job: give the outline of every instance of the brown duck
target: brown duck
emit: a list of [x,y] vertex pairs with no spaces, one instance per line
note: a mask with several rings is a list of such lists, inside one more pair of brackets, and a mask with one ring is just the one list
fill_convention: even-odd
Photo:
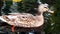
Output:
[[47,12],[45,11],[51,12],[51,9],[50,11],[47,4],[42,4],[38,6],[38,15],[35,16],[31,14],[27,13],[10,13],[10,15],[4,15],[0,16],[0,20],[1,20],[9,24],[9,25],[13,25],[12,30],[13,32],[14,30],[14,28],[15,26],[20,27],[29,27],[27,28],[34,27],[38,27],[44,24],[44,21],[43,12]]

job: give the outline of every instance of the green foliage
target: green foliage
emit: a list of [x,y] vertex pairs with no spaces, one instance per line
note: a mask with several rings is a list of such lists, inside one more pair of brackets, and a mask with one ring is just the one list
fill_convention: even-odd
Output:
[[[60,8],[59,7],[60,7],[60,0],[53,0],[54,3],[50,4],[50,5],[53,5],[54,6],[54,14],[52,14],[52,17],[49,18],[49,21],[46,23],[46,25],[45,25],[46,27],[45,27],[45,32],[46,32],[46,34],[60,34]],[[51,26],[51,23],[53,23],[53,25]],[[48,3],[49,4],[49,3]],[[50,21],[50,22],[49,22]],[[52,28],[53,28],[53,29]],[[52,30],[51,29],[52,29]]]
[[[27,10],[34,8],[34,2],[35,4],[36,0],[23,0],[22,2],[18,2],[18,9],[21,13],[21,11],[27,12]],[[20,9],[21,9],[21,10],[20,11]]]
[[[46,13],[44,16],[45,17],[49,19],[46,19],[47,20],[47,22],[45,22],[44,30],[46,34],[60,34],[60,0],[41,0],[43,3],[48,3],[50,6],[54,6],[54,10],[55,11],[54,14],[52,14],[48,16],[46,14],[50,14],[50,13]],[[20,12],[27,12],[27,10],[32,9],[35,7],[35,4],[37,0],[22,0],[22,2],[19,2],[17,4],[18,5],[17,7],[19,8],[16,10]],[[6,1],[6,6],[4,7],[4,9],[3,9],[4,12],[5,13],[7,14],[7,13],[10,13],[11,11],[9,11],[9,9],[12,4],[12,2],[11,1]],[[32,10],[33,11],[33,10]],[[34,13],[34,12],[33,13]]]

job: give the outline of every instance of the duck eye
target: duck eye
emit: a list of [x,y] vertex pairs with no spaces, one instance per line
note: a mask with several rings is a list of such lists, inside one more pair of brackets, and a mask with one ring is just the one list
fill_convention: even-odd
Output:
[[46,8],[48,7],[43,7]]

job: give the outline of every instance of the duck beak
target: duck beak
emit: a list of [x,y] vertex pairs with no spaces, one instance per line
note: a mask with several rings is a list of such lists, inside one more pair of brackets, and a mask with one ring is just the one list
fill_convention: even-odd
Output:
[[53,14],[55,12],[51,10],[49,10],[47,11]]
[[46,8],[46,11],[53,14],[55,12],[53,11],[48,8]]
[[50,10],[48,9],[50,8],[46,8],[46,11]]

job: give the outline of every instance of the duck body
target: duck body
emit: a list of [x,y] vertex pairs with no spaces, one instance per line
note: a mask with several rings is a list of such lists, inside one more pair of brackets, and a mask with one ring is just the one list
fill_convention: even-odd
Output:
[[[18,13],[16,14],[6,15],[0,16],[0,19],[9,24],[12,25],[19,27],[38,27],[42,25],[44,20],[43,21],[43,16],[42,15],[38,16],[35,16],[31,14],[25,13],[19,13],[21,14]],[[42,19],[42,20],[41,21],[41,19]]]
[[38,14],[35,16],[31,14],[27,13],[12,13],[9,15],[4,15],[0,16],[0,20],[1,20],[9,24],[9,25],[13,25],[12,30],[12,32],[14,32],[14,28],[15,26],[20,27],[24,27],[20,30],[24,30],[24,32],[27,28],[29,31],[31,27],[33,31],[33,29],[37,30],[36,29],[38,30],[42,28],[37,29],[39,28],[38,27],[42,26],[44,23],[43,11],[44,12],[49,11],[48,5],[46,4],[40,4],[38,7]]
[[4,15],[0,16],[0,20],[1,20],[9,24],[9,25],[13,25],[19,27],[30,27],[28,28],[34,27],[38,27],[42,25],[43,25],[44,21],[43,12],[45,12],[49,10],[48,5],[49,4],[42,4],[38,6],[38,15],[35,16],[31,14],[27,13],[10,13],[10,15]]

